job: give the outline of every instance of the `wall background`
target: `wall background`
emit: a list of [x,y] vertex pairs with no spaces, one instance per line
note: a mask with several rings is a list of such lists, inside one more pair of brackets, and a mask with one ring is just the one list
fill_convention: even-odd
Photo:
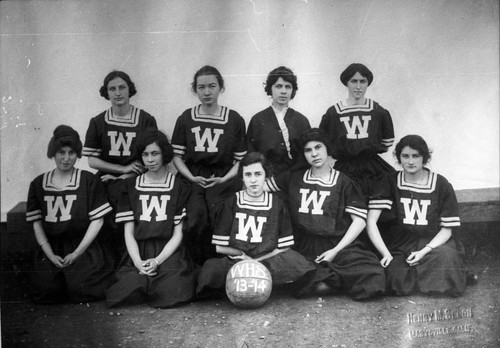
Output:
[[[190,91],[191,78],[197,69],[206,64],[217,66],[226,79],[226,90],[219,102],[238,111],[248,122],[253,114],[269,105],[269,99],[261,88],[268,72],[279,65],[290,66],[299,77],[299,90],[291,106],[309,117],[313,126],[318,126],[322,115],[330,105],[347,96],[347,90],[338,79],[341,72],[351,62],[363,62],[373,71],[375,79],[366,94],[389,110],[393,118],[397,140],[409,133],[421,134],[435,151],[430,168],[446,176],[456,189],[499,187],[499,5],[497,0],[455,1],[433,0],[357,0],[225,0],[107,1],[0,1],[0,52],[1,220],[18,201],[26,200],[29,183],[37,175],[54,167],[53,162],[46,158],[47,145],[54,128],[61,123],[73,126],[84,139],[90,118],[109,107],[109,102],[99,96],[98,91],[106,74],[115,68],[128,72],[139,91],[130,101],[155,116],[161,129],[170,136],[177,116],[185,109],[197,104],[198,100]],[[83,158],[76,165],[88,170],[87,159]],[[387,153],[384,158],[395,165],[392,155]]]

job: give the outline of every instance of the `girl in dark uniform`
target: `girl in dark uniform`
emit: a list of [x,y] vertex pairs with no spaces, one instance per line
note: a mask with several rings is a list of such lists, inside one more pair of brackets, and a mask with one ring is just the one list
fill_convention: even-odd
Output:
[[372,191],[372,186],[386,174],[394,172],[394,168],[382,159],[379,154],[387,151],[394,143],[394,130],[391,116],[388,111],[374,101],[365,97],[366,90],[373,80],[373,73],[363,64],[355,63],[348,66],[341,74],[340,80],[348,88],[348,97],[345,101],[341,101],[330,107],[322,118],[319,128],[325,132],[331,141],[332,149],[332,157],[336,160],[334,168],[346,174],[353,180],[359,184],[367,203]]
[[74,167],[76,160],[82,155],[82,144],[78,134],[72,127],[61,125],[56,128],[48,147],[47,156],[55,160],[56,168],[35,178],[29,188],[26,217],[28,222],[32,222],[36,239],[40,246],[35,257],[34,270],[31,276],[33,300],[38,303],[54,303],[68,299],[75,303],[87,302],[104,298],[104,291],[110,283],[113,270],[113,264],[107,253],[96,238],[103,225],[103,218],[113,210],[107,200],[103,185],[98,177],[91,173]]
[[173,150],[165,135],[158,131],[151,131],[141,135],[136,148],[141,154],[142,161],[141,165],[147,168],[147,172],[135,178],[126,179],[125,188],[120,197],[116,219],[117,223],[124,223],[125,241],[127,246],[128,256],[115,275],[118,281],[106,291],[106,302],[111,307],[129,303],[147,302],[151,307],[169,307],[190,300],[194,294],[196,275],[193,264],[182,243],[183,231],[182,227],[186,212],[185,206],[189,191],[189,187],[167,170],[167,165],[173,157]]
[[[457,200],[452,186],[444,177],[429,170],[425,166],[430,159],[430,151],[424,139],[417,135],[409,135],[402,138],[396,146],[395,155],[403,170],[387,176],[376,186],[374,197],[370,200],[367,226],[370,238],[382,256],[381,263],[386,269],[388,289],[391,293],[398,295],[406,295],[416,292],[446,294],[452,296],[459,296],[463,294],[466,282],[466,275],[463,245],[453,236],[453,231],[460,227],[460,221]],[[377,226],[380,215],[385,214],[383,225]]]
[[241,188],[241,181],[234,179],[237,174],[239,162],[246,153],[246,129],[244,119],[235,111],[218,104],[218,97],[224,89],[224,80],[216,68],[209,66],[204,66],[195,73],[192,85],[192,91],[197,94],[201,104],[186,110],[177,119],[172,138],[172,145],[174,149],[174,157],[173,162],[179,173],[191,186],[191,193],[187,203],[188,214],[185,239],[188,248],[193,257],[194,261],[201,265],[207,259],[216,255],[215,250],[211,243],[211,229],[215,204],[232,195]]

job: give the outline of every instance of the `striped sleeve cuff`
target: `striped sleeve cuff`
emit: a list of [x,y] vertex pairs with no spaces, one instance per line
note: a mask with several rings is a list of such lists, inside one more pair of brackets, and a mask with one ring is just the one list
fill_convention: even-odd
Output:
[[186,209],[184,208],[181,213],[180,215],[175,215],[174,218],[174,225],[179,225],[183,219],[186,215]]
[[241,161],[243,158],[247,153],[247,151],[242,151],[244,152],[235,152],[233,153],[233,157],[235,161]]
[[265,183],[266,183],[268,187],[272,192],[276,192],[281,191],[276,183],[274,176],[266,180]]
[[117,223],[125,222],[134,221],[134,216],[133,211],[127,211],[125,212],[121,212],[116,214],[115,221]]
[[390,138],[386,139],[381,139],[381,144],[386,147],[390,147],[392,146],[394,142],[394,138]]
[[289,235],[291,236],[288,236],[281,238],[278,239],[278,248],[281,249],[289,247],[294,245],[294,239],[293,235]]
[[213,235],[212,240],[212,244],[216,245],[225,246],[229,246],[229,241],[230,237],[229,236]]
[[186,151],[186,146],[179,145],[173,144],[172,144],[174,155],[176,155],[182,158],[184,155]]
[[92,148],[88,147],[84,147],[82,151],[82,155],[89,157],[101,157],[102,151],[102,149]]
[[378,209],[382,210],[387,209],[385,210],[390,210],[392,206],[392,201],[390,200],[384,200],[380,199],[378,200],[370,200],[368,205],[369,209]]
[[452,227],[457,227],[461,226],[459,217],[441,217],[441,219],[440,226],[443,227],[451,228]]
[[107,214],[112,211],[112,209],[111,205],[107,202],[89,213],[89,219],[92,221],[101,218]]
[[347,206],[345,210],[348,213],[353,214],[362,218],[366,220],[367,216],[367,209],[364,209],[351,206]]
[[27,222],[31,222],[35,221],[40,220],[42,219],[41,210],[34,210],[36,211],[26,212],[26,220]]

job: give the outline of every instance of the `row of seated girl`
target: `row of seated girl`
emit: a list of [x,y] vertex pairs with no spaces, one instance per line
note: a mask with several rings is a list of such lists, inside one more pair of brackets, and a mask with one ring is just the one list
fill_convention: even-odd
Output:
[[[254,152],[246,154],[237,168],[244,187],[215,205],[211,240],[219,256],[207,260],[199,269],[188,254],[189,245],[183,242],[183,224],[190,213],[188,206],[190,187],[185,181],[169,172],[167,166],[176,152],[164,134],[156,130],[146,131],[137,139],[137,150],[141,155],[140,165],[147,170],[138,176],[122,181],[114,219],[123,226],[127,252],[115,273],[108,252],[97,237],[104,223],[104,218],[112,212],[100,177],[74,167],[83,150],[78,133],[68,126],[58,126],[48,146],[48,156],[55,159],[56,168],[36,178],[29,188],[27,219],[33,221],[35,234],[41,248],[37,253],[33,275],[33,297],[36,302],[46,303],[59,301],[67,297],[75,303],[105,298],[109,306],[143,302],[155,307],[168,307],[217,292],[224,288],[226,273],[233,264],[242,259],[256,259],[270,269],[274,284],[286,287],[297,296],[345,292],[357,301],[384,294],[406,295],[417,292],[459,296],[465,291],[464,248],[453,238],[452,229],[459,226],[458,207],[452,187],[444,178],[424,167],[430,158],[429,148],[421,136],[405,136],[396,146],[395,155],[403,170],[386,176],[376,184],[368,208],[358,185],[346,175],[332,167],[330,141],[321,130],[314,128],[303,133],[298,141],[307,167],[267,177],[270,173],[264,155]],[[380,256],[358,238],[365,226]],[[287,198],[285,202],[268,191],[283,192]]]

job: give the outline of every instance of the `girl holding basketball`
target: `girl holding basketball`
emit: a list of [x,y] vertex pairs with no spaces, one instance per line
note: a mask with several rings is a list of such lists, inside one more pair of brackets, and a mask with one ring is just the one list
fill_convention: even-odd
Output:
[[215,204],[230,196],[239,189],[241,183],[234,179],[238,171],[239,162],[246,153],[246,131],[244,119],[236,112],[224,106],[220,106],[218,102],[219,95],[224,89],[224,79],[218,70],[211,66],[204,66],[195,73],[192,84],[192,90],[197,96],[201,104],[186,110],[178,118],[173,132],[172,141],[174,152],[173,162],[179,173],[191,186],[191,192],[187,204],[188,215],[185,240],[195,262],[201,264],[208,258],[216,255],[215,251],[210,242],[214,208]]
[[216,247],[216,252],[226,256],[221,258],[212,258],[206,261],[201,270],[198,280],[197,292],[201,297],[212,290],[224,288],[227,273],[234,264],[241,260],[254,260],[262,262],[270,271],[274,284],[278,285],[296,282],[315,270],[313,263],[308,261],[300,254],[289,248],[295,244],[287,208],[279,197],[264,191],[265,180],[269,170],[263,155],[254,151],[246,155],[240,163],[239,175],[243,180],[245,189],[236,193],[231,197],[220,204],[216,212],[212,242]]
[[127,179],[120,197],[116,217],[117,223],[124,223],[125,239],[128,255],[116,273],[117,282],[106,291],[106,302],[111,308],[127,303],[147,302],[152,307],[169,307],[190,300],[194,294],[196,276],[193,264],[187,254],[182,242],[183,231],[182,227],[186,212],[185,206],[190,188],[166,169],[173,156],[173,150],[165,135],[159,131],[148,131],[139,138],[137,148],[141,154],[142,164],[148,171],[138,177]]
[[[425,140],[417,135],[409,135],[402,138],[396,146],[395,155],[403,170],[387,176],[376,187],[375,194],[370,201],[367,225],[369,237],[382,256],[381,263],[386,269],[388,291],[397,295],[407,295],[416,292],[446,294],[452,296],[459,296],[463,294],[466,282],[466,277],[463,245],[453,235],[453,231],[460,227],[458,204],[452,185],[442,176],[431,171],[425,167],[431,158],[431,154]],[[384,224],[376,224],[383,213]]]

